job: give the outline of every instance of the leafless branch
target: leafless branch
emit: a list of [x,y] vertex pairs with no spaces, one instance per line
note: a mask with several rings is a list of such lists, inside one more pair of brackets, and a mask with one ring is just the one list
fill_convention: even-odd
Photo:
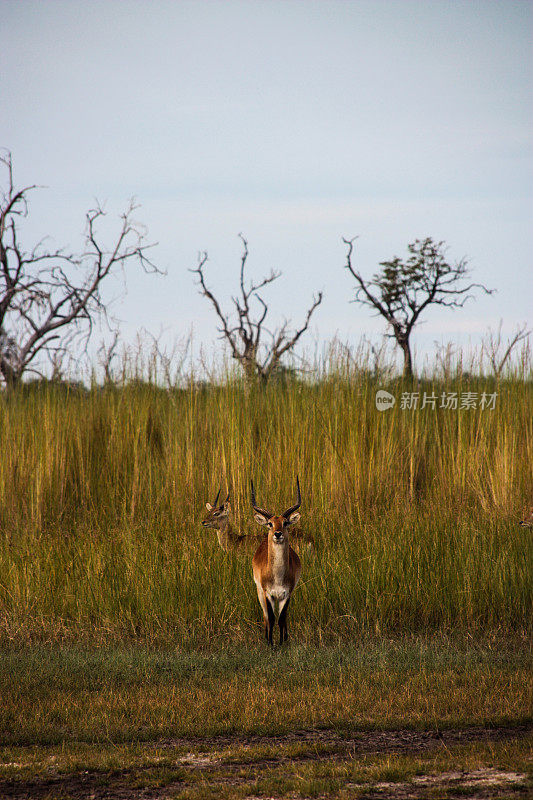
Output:
[[114,382],[112,363],[117,355],[117,350],[120,339],[120,331],[114,330],[112,339],[110,343],[102,342],[97,351],[98,359],[104,371],[104,381],[109,384]]
[[[239,277],[239,295],[231,298],[234,308],[233,317],[223,312],[220,304],[214,294],[207,286],[205,278],[205,266],[208,260],[207,252],[200,253],[198,257],[198,267],[190,271],[197,275],[199,290],[209,301],[214,309],[220,324],[218,329],[221,335],[229,344],[233,358],[237,360],[243,369],[247,381],[250,385],[257,380],[265,384],[279,367],[282,357],[292,350],[301,337],[308,329],[313,314],[322,301],[324,295],[319,291],[308,311],[303,326],[289,333],[288,322],[283,323],[279,328],[271,332],[265,325],[269,310],[267,303],[258,292],[279,278],[282,273],[272,270],[270,274],[258,282],[248,282],[246,278],[247,261],[249,254],[248,243],[242,234],[238,234],[243,246]],[[260,306],[257,314],[252,311],[252,300]]]
[[6,345],[0,348],[0,373],[7,384],[14,385],[19,382],[24,372],[35,359],[45,355],[55,364],[60,363],[60,352],[78,336],[87,344],[96,316],[107,314],[107,305],[102,294],[103,285],[110,276],[135,261],[147,272],[161,272],[149,258],[149,252],[153,245],[146,242],[146,231],[133,219],[138,206],[132,199],[120,219],[120,226],[111,247],[105,247],[98,232],[98,224],[106,214],[99,205],[86,213],[85,249],[79,254],[66,253],[63,249],[47,250],[42,239],[31,251],[25,251],[19,243],[16,218],[28,213],[28,194],[35,186],[15,189],[11,157],[9,153],[0,158],[7,174],[6,187],[0,195],[0,332]]
[[520,342],[528,339],[531,333],[526,324],[518,326],[515,333],[505,342],[503,341],[502,332],[503,321],[500,321],[497,331],[493,331],[490,326],[487,334],[482,343],[482,349],[486,353],[491,364],[494,376],[498,378],[500,377],[506,364],[510,358],[513,351],[518,344]]

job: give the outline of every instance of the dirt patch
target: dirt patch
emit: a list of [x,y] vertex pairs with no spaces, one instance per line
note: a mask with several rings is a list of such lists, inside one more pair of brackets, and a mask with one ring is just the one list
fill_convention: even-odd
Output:
[[185,766],[201,767],[202,768],[215,766],[220,763],[220,759],[217,755],[205,754],[199,754],[191,752],[179,758],[177,762]]
[[299,743],[313,745],[332,746],[358,753],[410,753],[424,750],[441,745],[447,746],[472,742],[498,741],[526,736],[533,731],[533,724],[524,724],[519,726],[491,728],[474,727],[462,729],[447,729],[440,731],[429,730],[423,731],[409,729],[397,730],[349,732],[330,730],[303,730],[281,735],[250,735],[220,736],[207,739],[199,737],[195,739],[185,738],[162,739],[152,743],[154,747],[161,748],[190,747],[197,752],[210,752],[228,747],[251,747],[264,746],[281,747]]
[[416,800],[430,796],[435,797],[437,791],[448,800],[452,800],[467,797],[471,800],[497,800],[504,791],[506,796],[511,793],[518,798],[526,795],[527,791],[525,784],[526,776],[520,773],[489,769],[482,769],[469,772],[448,772],[430,776],[414,777],[410,782],[382,782],[375,784],[369,791],[363,786],[351,783],[346,786],[364,790],[363,800],[380,800],[385,797],[394,800]]
[[[238,785],[250,780],[244,775],[247,769],[274,768],[289,763],[311,761],[345,761],[354,759],[359,754],[415,754],[453,745],[521,738],[532,734],[533,725],[521,725],[516,727],[455,729],[439,731],[400,730],[355,732],[320,730],[299,731],[279,736],[221,736],[209,739],[167,739],[146,743],[147,749],[169,750],[179,749],[181,755],[161,769],[162,780],[158,774],[158,759],[149,765],[111,771],[88,770],[65,775],[53,774],[29,780],[0,780],[0,800],[42,800],[52,798],[67,798],[74,800],[164,800],[177,794],[188,785],[188,778],[200,773],[209,785]],[[468,773],[450,772],[435,776],[414,777],[410,782],[380,783],[367,787],[352,783],[345,786],[362,792],[359,797],[369,800],[380,798],[407,800],[424,797],[437,791],[450,800],[454,797],[468,797],[480,800],[498,797],[504,790],[518,796],[527,794],[524,784],[525,776],[515,772],[486,769]],[[262,746],[279,750],[278,757],[246,758],[246,749],[252,750]],[[300,744],[310,746],[297,755],[284,754],[284,748]],[[239,754],[226,759],[222,751],[235,748],[240,750]]]

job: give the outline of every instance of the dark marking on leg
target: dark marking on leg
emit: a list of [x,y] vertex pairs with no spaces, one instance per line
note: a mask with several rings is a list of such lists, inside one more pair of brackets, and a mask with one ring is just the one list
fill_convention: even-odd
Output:
[[290,599],[290,597],[287,601],[280,614],[278,622],[280,631],[280,644],[283,644],[288,639],[287,622],[287,615]]
[[275,622],[275,617],[273,609],[271,604],[268,598],[266,598],[266,602],[268,617],[268,629],[267,638],[270,645],[274,644],[273,643],[273,630]]

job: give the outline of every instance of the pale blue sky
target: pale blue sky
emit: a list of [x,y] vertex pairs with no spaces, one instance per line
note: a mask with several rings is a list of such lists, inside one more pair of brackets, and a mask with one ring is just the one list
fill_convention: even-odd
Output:
[[434,340],[475,341],[502,317],[507,331],[531,317],[531,43],[533,4],[526,1],[362,1],[132,2],[0,0],[0,145],[12,151],[17,181],[50,187],[34,194],[26,235],[32,239],[51,232],[57,244],[77,247],[85,213],[96,197],[117,214],[134,194],[143,206],[138,215],[159,245],[153,257],[169,274],[163,279],[130,274],[127,297],[115,307],[129,339],[138,328],[180,336],[194,327],[196,341],[210,345],[216,339],[215,320],[205,300],[197,294],[187,268],[195,265],[198,250],[209,250],[208,282],[228,303],[235,284],[240,254],[239,231],[249,239],[251,273],[258,276],[273,266],[284,275],[265,296],[279,316],[302,320],[314,289],[325,289],[325,299],[314,320],[313,335],[325,341],[335,335],[355,343],[362,334],[378,339],[385,326],[362,308],[349,304],[351,281],[342,267],[346,256],[340,237],[358,235],[357,266],[369,277],[381,260],[404,254],[407,242],[427,236],[448,241],[451,257],[469,256],[475,279],[499,290],[493,298],[481,297],[458,312],[432,310],[414,338],[419,352],[430,350]]

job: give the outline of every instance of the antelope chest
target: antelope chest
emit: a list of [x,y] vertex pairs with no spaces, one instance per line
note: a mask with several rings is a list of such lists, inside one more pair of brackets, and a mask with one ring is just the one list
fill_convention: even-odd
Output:
[[290,595],[287,571],[288,573],[284,550],[278,545],[274,545],[270,567],[270,575],[265,587],[268,596],[278,601],[283,601]]

